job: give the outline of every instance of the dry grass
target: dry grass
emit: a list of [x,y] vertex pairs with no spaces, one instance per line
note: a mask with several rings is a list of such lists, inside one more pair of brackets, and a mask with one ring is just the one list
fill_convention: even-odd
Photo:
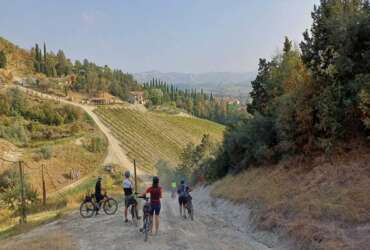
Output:
[[71,250],[78,249],[77,245],[74,241],[71,236],[62,231],[54,231],[46,234],[38,235],[35,237],[24,239],[16,239],[8,240],[4,242],[0,245],[0,249],[15,250]]
[[268,166],[261,168],[254,168],[246,171],[236,176],[229,176],[215,184],[212,194],[218,197],[226,198],[238,202],[246,202],[257,209],[257,223],[260,229],[272,230],[276,228],[283,228],[302,242],[317,243],[325,242],[328,249],[341,249],[344,245],[345,231],[340,231],[340,226],[336,227],[335,225],[345,225],[349,227],[368,223],[370,219],[370,148],[357,144],[353,144],[350,151],[339,149],[330,160],[322,156],[318,156],[312,159],[303,159],[299,157],[281,163],[275,166]]

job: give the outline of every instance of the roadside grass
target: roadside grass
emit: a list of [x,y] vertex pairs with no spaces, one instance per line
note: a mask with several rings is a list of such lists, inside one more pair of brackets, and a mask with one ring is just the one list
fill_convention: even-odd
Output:
[[[78,209],[85,196],[94,192],[95,185],[97,177],[100,176],[103,178],[103,191],[106,191],[108,195],[120,201],[122,200],[122,188],[121,186],[123,178],[122,172],[126,171],[118,166],[114,166],[116,170],[115,174],[108,173],[101,168],[91,173],[87,176],[77,185],[70,188],[54,192],[48,197],[45,207],[39,204],[37,206],[28,208],[27,224],[23,225],[18,224],[19,220],[19,217],[11,217],[11,212],[2,211],[3,215],[2,220],[0,220],[0,240],[3,240],[15,235],[21,234],[29,231],[34,228],[61,218]],[[138,178],[138,192],[142,191],[144,187],[142,181]]]
[[60,231],[53,231],[36,237],[14,241],[9,240],[2,243],[0,249],[15,250],[69,250],[73,250],[77,249],[77,243],[73,241],[72,237],[68,235],[63,231],[59,230]]
[[112,131],[128,154],[129,158],[137,160],[139,167],[152,171],[153,166],[160,160],[165,160],[174,164],[179,163],[179,157],[184,147],[189,143],[199,143],[204,134],[210,134],[213,139],[220,142],[223,138],[224,126],[216,123],[205,120],[192,117],[185,117],[177,115],[170,115],[165,113],[153,112],[149,111],[145,112],[121,106],[114,107],[99,107],[95,111],[101,119]]
[[214,184],[211,191],[213,196],[247,204],[255,209],[256,223],[259,229],[266,230],[272,230],[276,228],[282,228],[302,242],[314,243],[313,237],[319,236],[323,243],[338,246],[345,243],[338,238],[337,226],[341,225],[345,228],[370,222],[370,164],[370,153],[369,148],[360,145],[351,145],[351,152],[339,149],[329,158],[321,155],[308,159],[301,157],[296,157],[273,166],[266,166],[258,168],[252,168],[234,176],[228,176]]

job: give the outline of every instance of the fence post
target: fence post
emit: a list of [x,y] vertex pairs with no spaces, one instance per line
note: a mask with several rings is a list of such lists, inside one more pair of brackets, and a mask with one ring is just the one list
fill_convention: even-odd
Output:
[[134,160],[134,172],[135,186],[135,193],[137,193],[137,180],[136,165],[136,160]]
[[44,176],[44,164],[42,164],[42,170],[41,168],[42,172],[42,184],[43,200],[43,204],[45,207],[46,203],[46,188]]
[[22,161],[17,162],[19,163],[20,180],[21,188],[21,215],[20,222],[21,224],[25,224],[27,222],[26,219],[26,212],[25,195],[24,177],[23,165],[22,167]]

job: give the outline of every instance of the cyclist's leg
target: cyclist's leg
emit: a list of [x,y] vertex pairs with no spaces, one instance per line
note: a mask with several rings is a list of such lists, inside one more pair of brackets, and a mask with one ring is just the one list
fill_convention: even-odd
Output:
[[139,220],[140,219],[138,207],[138,204],[136,200],[134,200],[134,204],[133,204],[135,211],[137,220]]
[[178,199],[179,203],[179,206],[180,216],[182,216],[182,198],[180,195]]
[[159,204],[154,207],[155,225],[155,235],[157,235],[159,228],[160,219],[160,215],[161,205]]
[[125,222],[128,222],[128,218],[127,217],[129,205],[129,201],[127,196],[125,196],[124,199],[125,199],[125,203],[124,216]]

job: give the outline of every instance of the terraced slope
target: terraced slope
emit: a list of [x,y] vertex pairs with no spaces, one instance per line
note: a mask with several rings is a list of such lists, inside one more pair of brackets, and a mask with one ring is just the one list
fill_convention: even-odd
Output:
[[224,126],[209,121],[196,118],[152,112],[144,112],[124,107],[99,107],[95,111],[101,119],[111,130],[116,137],[122,143],[121,145],[127,152],[130,159],[135,159],[140,167],[151,170],[156,162],[162,159],[174,163],[178,162],[180,153],[188,143],[199,143],[204,134],[210,134],[214,140],[221,141],[223,136]]

